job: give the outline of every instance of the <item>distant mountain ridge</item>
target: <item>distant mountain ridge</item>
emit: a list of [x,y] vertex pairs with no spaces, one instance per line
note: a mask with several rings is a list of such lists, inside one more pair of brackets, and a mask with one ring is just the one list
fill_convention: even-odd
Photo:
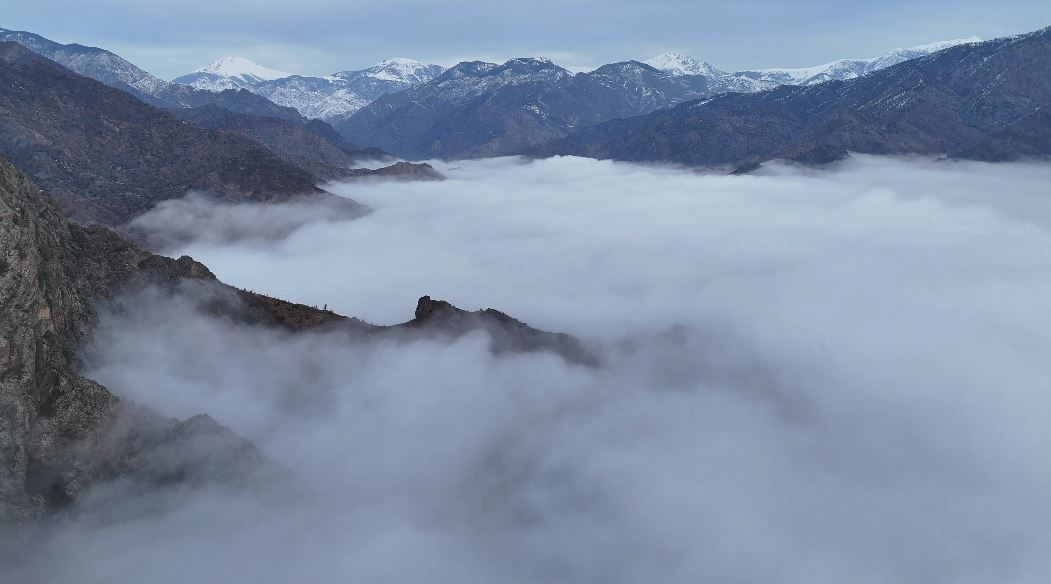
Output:
[[33,33],[0,29],[0,42],[15,42],[36,53],[60,64],[76,73],[129,93],[148,104],[163,108],[217,105],[238,113],[277,118],[304,124],[308,121],[293,108],[281,106],[251,92],[239,89],[229,89],[219,92],[203,91],[189,86],[168,82],[152,75],[117,55],[104,49],[76,44],[61,44]]
[[[337,125],[381,97],[436,80],[446,71],[438,65],[427,65],[408,59],[389,59],[373,67],[357,71],[342,71],[329,76],[292,75],[266,68],[244,58],[226,57],[173,81],[204,90],[247,89],[280,105],[294,108],[306,117],[324,120]],[[874,59],[845,59],[814,67],[795,69],[764,69],[729,73],[710,64],[679,53],[666,53],[641,62],[671,77],[702,77],[706,79],[678,80],[677,84],[689,86],[691,90],[666,92],[670,99],[654,108],[666,107],[685,99],[727,92],[753,92],[766,90],[784,84],[812,84],[829,80],[854,78],[911,58],[916,58],[942,48],[980,39],[962,39],[896,50]],[[475,77],[484,71],[504,67],[497,75],[486,75],[488,81],[471,87],[446,85],[449,90],[480,94],[511,84],[519,85],[527,81],[537,81],[534,75],[542,72],[515,69],[528,61],[552,63],[543,58],[523,58],[499,64],[476,61],[461,62],[452,68],[461,77]],[[653,110],[631,111],[631,115],[636,115]],[[568,76],[573,76],[566,69],[557,68]],[[704,87],[702,94],[696,91],[696,87]],[[358,136],[347,135],[352,139],[361,140]],[[458,96],[450,95],[450,99],[458,100]]]
[[936,42],[909,48],[898,48],[878,57],[865,59],[842,59],[818,66],[801,68],[777,68],[741,71],[730,75],[753,80],[757,83],[757,90],[766,90],[781,85],[812,85],[834,80],[849,80],[881,70],[909,60],[916,59],[949,48],[963,44],[971,44],[984,41],[978,37]]
[[[815,67],[796,69],[766,69],[728,73],[710,64],[676,53],[667,53],[643,62],[633,61],[609,64],[587,73],[574,74],[544,59],[518,59],[503,63],[462,62],[451,69],[460,81],[448,84],[449,76],[439,82],[447,102],[465,105],[468,96],[478,97],[528,83],[561,83],[566,87],[519,92],[522,102],[513,105],[506,94],[495,98],[516,110],[531,111],[544,120],[519,120],[516,112],[501,130],[490,122],[457,130],[440,117],[453,114],[447,107],[437,108],[439,117],[416,108],[403,113],[412,119],[396,122],[388,110],[378,117],[376,109],[388,109],[398,100],[380,105],[375,103],[389,95],[435,82],[446,73],[442,67],[402,58],[389,59],[367,69],[342,71],[326,76],[303,76],[268,68],[241,57],[224,57],[168,83],[106,50],[78,45],[62,45],[32,33],[0,29],[0,40],[13,40],[78,72],[128,92],[153,105],[166,108],[217,105],[236,113],[278,118],[303,124],[309,119],[323,120],[338,126],[345,137],[355,143],[378,146],[409,157],[497,155],[559,136],[582,124],[600,123],[614,118],[640,115],[689,100],[729,92],[747,93],[766,90],[784,84],[812,84],[829,80],[852,78],[974,38],[894,50],[879,58],[842,60]],[[559,94],[558,106],[549,112],[545,101],[531,98]],[[392,122],[388,133],[374,126],[379,118]],[[472,114],[461,112],[453,116],[468,125]],[[352,122],[350,117],[375,105],[375,109]],[[545,68],[526,71],[532,62],[545,63]],[[576,106],[571,105],[573,93],[582,92]],[[640,65],[653,68],[640,75]],[[485,116],[496,115],[491,107]]]
[[807,69],[776,69],[727,73],[710,64],[676,53],[666,53],[648,60],[613,63],[588,72],[572,73],[546,59],[525,58],[513,59],[501,64],[476,61],[460,63],[432,80],[399,93],[384,95],[334,126],[344,135],[411,159],[442,158],[468,158],[512,154],[567,135],[581,127],[641,115],[691,100],[726,93],[754,93],[786,84],[810,85],[830,80],[855,78],[943,48],[974,40],[967,39],[896,50],[876,59],[843,60]]
[[332,198],[316,186],[317,177],[240,133],[196,127],[141,101],[128,93],[75,73],[17,43],[0,41],[0,153],[49,189],[67,215],[81,222],[119,226],[163,200],[183,197],[190,190],[208,191],[231,201],[278,201],[303,196]]
[[892,66],[905,61],[921,57],[954,46],[979,42],[983,40],[979,36],[925,44],[915,47],[895,49],[875,58],[859,59],[841,59],[817,66],[797,68],[772,68],[744,70],[729,73],[710,64],[680,53],[664,53],[643,62],[674,76],[695,75],[705,75],[711,79],[713,86],[744,93],[768,90],[781,85],[812,85],[833,80],[848,80]]
[[609,119],[630,116],[706,94],[709,80],[702,76],[670,76],[648,65],[633,61],[606,65],[592,72],[575,74],[545,59],[519,58],[499,64],[476,61],[458,64],[431,81],[400,92],[384,95],[335,127],[345,136],[358,136],[362,141],[410,159],[499,156],[566,135],[572,128],[595,124]]
[[[384,159],[386,154],[376,149],[364,148],[348,141],[325,122],[306,118],[294,108],[276,104],[264,97],[241,88],[221,88],[217,91],[207,91],[179,84],[166,82],[153,76],[120,57],[103,49],[74,44],[63,45],[32,33],[0,29],[0,42],[14,42],[77,73],[131,94],[144,102],[170,111],[191,122],[206,122],[209,128],[222,127],[236,131],[262,143],[286,159],[292,144],[304,151],[293,158],[296,163],[309,168],[319,177],[328,179],[338,175],[356,159]],[[219,60],[202,69],[228,75],[243,75],[245,79],[260,79],[284,74],[278,71],[264,68],[243,59],[228,58]],[[339,165],[333,154],[343,152]],[[215,108],[226,110],[228,114],[219,113]]]
[[441,67],[403,58],[389,59],[367,69],[341,71],[328,76],[308,76],[291,74],[266,68],[242,57],[225,57],[190,73],[176,78],[173,82],[208,91],[221,91],[227,89],[245,89],[283,106],[294,108],[305,117],[330,121],[340,121],[382,95],[399,91],[435,78],[445,70]]
[[568,137],[534,149],[534,155],[574,155],[630,161],[656,161],[747,169],[777,157],[811,164],[835,161],[853,152],[883,155],[912,154],[995,161],[1051,156],[1051,34],[1051,27],[1033,33],[978,43],[960,44],[853,79],[802,86],[781,86],[764,92],[749,94],[726,94],[681,104],[673,108],[575,130]]

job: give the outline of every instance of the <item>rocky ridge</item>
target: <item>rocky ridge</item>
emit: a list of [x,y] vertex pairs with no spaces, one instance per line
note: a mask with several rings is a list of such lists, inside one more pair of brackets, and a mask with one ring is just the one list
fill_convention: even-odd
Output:
[[206,267],[188,257],[173,259],[146,252],[104,227],[83,227],[64,219],[51,199],[14,166],[0,158],[0,438],[0,522],[23,521],[67,508],[92,487],[118,480],[156,486],[240,480],[269,468],[259,450],[204,414],[184,420],[167,419],[120,398],[78,372],[82,370],[80,347],[96,323],[98,307],[105,305],[120,307],[121,294],[142,286],[155,286],[174,294],[193,294],[203,311],[239,326],[278,327],[296,334],[314,330],[339,331],[365,342],[380,337],[408,341],[420,338],[452,338],[479,329],[489,332],[495,351],[551,351],[574,363],[595,363],[584,347],[571,336],[538,331],[494,309],[470,313],[424,296],[412,321],[393,327],[375,326],[360,320],[222,285]]

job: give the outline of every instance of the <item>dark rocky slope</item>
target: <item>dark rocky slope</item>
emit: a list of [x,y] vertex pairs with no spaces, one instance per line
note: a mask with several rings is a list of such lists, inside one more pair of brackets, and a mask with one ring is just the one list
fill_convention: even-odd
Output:
[[182,197],[190,190],[211,191],[224,200],[279,201],[301,196],[325,196],[310,173],[282,159],[268,149],[235,132],[199,128],[142,102],[128,94],[76,74],[13,43],[0,43],[0,153],[22,168],[54,196],[65,213],[81,222],[120,225],[163,200]]
[[199,127],[211,129],[223,129],[240,134],[265,146],[284,160],[308,172],[317,179],[325,181],[369,177],[402,180],[442,180],[444,176],[428,164],[398,162],[378,169],[356,168],[356,164],[362,161],[389,159],[389,154],[377,148],[363,148],[347,141],[326,123],[315,120],[303,125],[281,119],[255,116],[237,113],[215,106],[198,107],[169,110],[172,114]]
[[96,309],[103,303],[121,310],[120,294],[148,284],[198,299],[202,310],[239,326],[278,327],[293,333],[315,330],[341,331],[363,342],[378,338],[454,337],[479,328],[490,332],[494,351],[552,351],[575,363],[591,363],[595,361],[573,337],[538,331],[495,310],[468,313],[443,302],[422,298],[413,321],[393,327],[380,327],[327,311],[282,301],[220,284],[206,267],[186,257],[175,260],[145,252],[105,227],[83,227],[64,219],[52,201],[21,172],[0,157],[0,521],[19,521],[66,507],[92,486],[117,479],[155,485],[216,480],[236,480],[268,466],[254,447],[204,415],[185,420],[168,419],[117,398],[104,387],[81,376],[80,348],[96,322]]
[[[287,120],[271,117],[263,117],[234,112],[215,105],[167,110],[172,114],[201,128],[228,130],[242,135],[265,146],[283,159],[321,179],[339,178],[344,170],[352,169],[357,160],[380,158],[387,156],[382,150],[361,148],[346,141],[333,130],[332,134]],[[316,124],[332,128],[322,122]]]
[[753,167],[763,161],[782,157],[806,163],[822,163],[839,159],[848,153],[945,155],[950,157],[994,161],[1051,155],[1051,34],[1051,28],[1025,35],[954,47],[850,81],[835,81],[807,87],[782,87],[760,94],[728,94],[705,100],[690,102],[645,116],[619,120],[576,131],[571,136],[530,152],[542,155],[566,154],[634,161],[668,161],[692,165]]

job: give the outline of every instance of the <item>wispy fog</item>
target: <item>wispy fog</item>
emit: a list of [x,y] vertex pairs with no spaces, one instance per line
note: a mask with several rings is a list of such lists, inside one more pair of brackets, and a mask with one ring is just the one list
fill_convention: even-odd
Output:
[[[356,183],[334,188],[374,208],[374,213],[350,222],[311,221],[270,238],[216,238],[223,225],[207,224],[197,242],[171,252],[192,254],[229,283],[383,323],[409,320],[417,298],[426,293],[466,308],[496,307],[541,328],[575,333],[603,354],[601,368],[574,366],[546,354],[493,357],[480,334],[457,341],[361,344],[325,334],[294,336],[224,324],[197,311],[189,300],[148,291],[127,299],[128,311],[107,315],[90,348],[91,376],[123,395],[174,417],[206,412],[244,435],[290,472],[291,481],[252,489],[192,491],[166,503],[165,511],[138,512],[150,497],[110,497],[39,543],[12,573],[18,581],[135,582],[690,582],[1046,582],[1051,570],[1051,197],[1051,166],[970,164],[858,158],[823,173],[775,166],[750,176],[729,177],[569,158],[526,163],[510,159],[466,162],[441,169],[451,180],[425,183]],[[168,220],[163,209],[147,220],[191,237],[194,223]],[[269,226],[282,209],[255,208],[251,218]],[[221,220],[243,228],[246,219],[225,208]]]

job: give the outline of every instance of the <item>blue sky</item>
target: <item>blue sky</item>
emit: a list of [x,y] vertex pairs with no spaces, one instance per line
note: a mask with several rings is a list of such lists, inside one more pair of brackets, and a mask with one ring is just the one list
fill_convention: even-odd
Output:
[[1051,26],[1051,2],[1044,0],[986,2],[886,0],[880,2],[815,0],[794,1],[740,0],[718,2],[673,0],[630,1],[570,0],[535,0],[512,2],[469,0],[363,2],[356,0],[178,0],[8,1],[0,18],[0,27],[32,31],[61,42],[77,42],[111,49],[151,72],[169,79],[225,55],[245,56],[270,67],[304,74],[320,74],[367,66],[386,57],[401,56],[447,65],[466,59],[501,60],[518,56],[546,56],[567,67],[585,67],[626,59],[644,59],[668,50],[687,53],[725,69],[808,66],[844,57],[872,57],[893,48],[967,36],[997,37]]

